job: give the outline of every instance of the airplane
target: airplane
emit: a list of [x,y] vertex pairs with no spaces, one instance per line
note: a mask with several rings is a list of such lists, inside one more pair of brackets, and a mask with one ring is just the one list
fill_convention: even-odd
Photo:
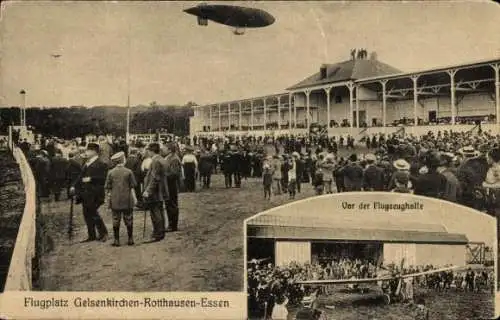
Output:
[[247,262],[249,264],[257,264],[257,265],[264,261],[271,260],[271,258],[263,258],[261,259],[253,259]]
[[275,18],[269,13],[261,9],[239,6],[212,4],[207,4],[203,3],[183,11],[197,17],[198,25],[203,26],[208,26],[208,19],[214,22],[232,27],[234,35],[243,35],[246,28],[259,28],[269,26],[275,22]]
[[[447,267],[409,274],[403,274],[399,272],[391,271],[386,269],[384,275],[379,277],[373,278],[352,279],[330,280],[310,280],[298,281],[295,283],[310,286],[315,286],[319,287],[327,285],[342,285],[340,284],[348,285],[351,293],[357,292],[364,294],[370,289],[366,288],[359,288],[359,284],[376,284],[386,305],[396,302],[402,301],[402,294],[401,287],[402,289],[404,279],[412,278],[443,272],[454,270],[464,270],[470,267],[468,266],[451,266]],[[391,285],[392,281],[395,285]]]
[[51,54],[52,57],[57,59],[58,58],[62,56],[61,54]]

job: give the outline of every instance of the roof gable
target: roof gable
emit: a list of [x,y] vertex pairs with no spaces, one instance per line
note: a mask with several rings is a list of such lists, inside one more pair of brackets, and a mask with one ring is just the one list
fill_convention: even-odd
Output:
[[291,90],[326,84],[372,77],[394,74],[401,73],[402,71],[377,60],[359,59],[349,60],[334,64],[325,64],[321,67],[326,69],[326,77],[323,78],[321,72],[318,72],[308,77],[302,81],[286,89]]

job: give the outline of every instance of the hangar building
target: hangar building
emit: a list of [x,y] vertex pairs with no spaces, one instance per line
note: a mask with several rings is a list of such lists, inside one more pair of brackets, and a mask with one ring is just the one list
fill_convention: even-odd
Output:
[[284,215],[264,214],[247,221],[247,260],[266,258],[270,258],[275,265],[286,265],[293,261],[300,263],[323,263],[334,257],[343,257],[369,259],[377,263],[395,263],[399,265],[404,256],[406,266],[411,265],[415,266],[432,264],[438,266],[450,264],[457,265],[466,265],[466,247],[468,240],[465,234],[449,233],[443,225],[430,223],[416,223],[408,214],[391,215],[390,222],[380,219],[368,218],[362,214],[347,215],[343,214],[319,218],[290,216]]

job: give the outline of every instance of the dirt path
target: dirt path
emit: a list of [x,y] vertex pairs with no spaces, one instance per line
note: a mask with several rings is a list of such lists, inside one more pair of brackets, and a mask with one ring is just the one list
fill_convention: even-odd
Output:
[[[252,179],[244,181],[241,189],[225,189],[222,175],[215,175],[213,179],[213,188],[195,193],[184,193],[180,195],[180,211],[179,233],[167,233],[165,241],[147,244],[143,243],[142,234],[144,212],[136,212],[134,218],[134,235],[136,243],[134,247],[124,246],[117,248],[111,246],[111,241],[106,242],[78,243],[86,237],[86,231],[80,206],[75,206],[75,229],[73,243],[70,245],[67,235],[67,225],[69,210],[69,201],[43,203],[42,208],[51,250],[43,257],[42,290],[59,291],[241,291],[243,287],[243,221],[254,214],[290,201],[287,196],[274,197],[271,201],[264,200],[261,179]],[[111,233],[111,213],[102,209],[101,215]],[[308,184],[296,199],[300,199],[313,195],[312,187]],[[146,240],[150,237],[151,225],[148,213]],[[121,238],[126,240],[126,231],[122,224]]]

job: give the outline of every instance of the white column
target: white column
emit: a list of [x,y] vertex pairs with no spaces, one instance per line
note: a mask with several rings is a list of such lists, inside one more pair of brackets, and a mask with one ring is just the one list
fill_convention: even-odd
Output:
[[384,129],[386,126],[386,86],[387,80],[383,80],[379,82],[382,84],[382,95],[383,103],[382,108],[383,106],[382,114],[382,119]]
[[500,126],[500,74],[499,76],[500,68],[500,64],[494,64],[492,66],[495,72],[495,95],[496,115],[496,124]]
[[218,131],[221,132],[222,132],[222,128],[221,115],[221,106],[219,103],[218,108],[218,124],[219,126]]
[[327,127],[329,130],[330,126],[330,120],[331,122],[330,115],[330,92],[332,87],[326,87],[328,88],[324,88],[326,96],[327,106]]
[[358,128],[359,130],[360,125],[359,108],[359,86],[356,86],[355,94],[356,116],[356,128]]
[[349,90],[349,116],[348,118],[350,122],[350,127],[353,128],[353,108],[353,103],[354,99],[353,94],[354,87],[353,83],[349,83],[347,86]]
[[288,107],[289,117],[289,124],[288,128],[289,132],[291,132],[292,126],[292,93],[289,93],[289,103]]
[[238,125],[240,132],[242,129],[242,103],[240,102],[238,103],[239,107],[239,125]]
[[278,110],[277,115],[278,113],[278,119],[277,123],[278,127],[278,130],[281,130],[281,117],[280,104],[281,96],[279,96],[277,97],[277,101],[278,107],[277,105]]
[[310,125],[310,90],[305,90],[307,91],[304,91],[306,95],[306,121],[307,121],[306,125],[306,129],[308,129]]
[[232,129],[231,128],[231,104],[229,103],[227,107],[228,113],[228,130]]
[[297,128],[297,114],[296,103],[294,103],[294,109],[293,107],[294,111],[294,128]]
[[455,87],[455,79],[454,77],[457,71],[456,69],[451,69],[453,70],[448,70],[447,72],[450,76],[450,81],[451,103],[450,107],[451,109],[451,124],[455,126],[456,120],[455,121],[456,116],[456,110]]
[[264,126],[264,130],[266,130],[267,126],[266,124],[267,120],[267,111],[266,98],[264,98],[263,101],[263,112]]
[[418,116],[417,112],[418,102],[418,80],[419,76],[417,75],[415,75],[411,77],[411,78],[413,82],[413,92],[414,116],[414,126],[417,126],[418,124]]
[[212,120],[213,115],[212,114],[212,106],[209,106],[209,121],[210,131],[213,131]]
[[253,104],[253,100],[250,101],[251,105],[251,125],[250,123],[251,130],[253,130],[254,124],[254,119]]

